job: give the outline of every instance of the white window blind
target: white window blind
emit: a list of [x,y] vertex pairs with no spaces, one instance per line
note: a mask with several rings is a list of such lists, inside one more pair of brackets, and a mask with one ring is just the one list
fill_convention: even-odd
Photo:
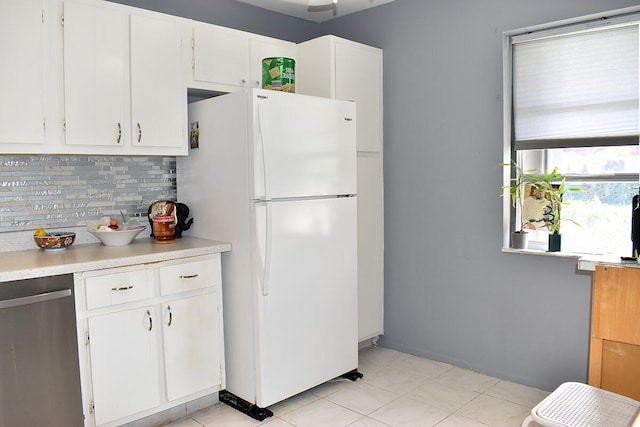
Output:
[[593,29],[516,42],[512,45],[513,141],[515,150],[585,146],[627,145],[638,144],[640,114],[639,109],[639,27],[637,23],[603,29]]

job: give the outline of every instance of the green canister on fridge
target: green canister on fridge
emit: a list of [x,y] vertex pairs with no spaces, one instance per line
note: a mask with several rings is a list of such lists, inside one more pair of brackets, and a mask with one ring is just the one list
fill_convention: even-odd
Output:
[[272,58],[264,58],[262,61],[262,88],[265,89],[295,93],[295,60],[290,58],[278,57],[274,57]]

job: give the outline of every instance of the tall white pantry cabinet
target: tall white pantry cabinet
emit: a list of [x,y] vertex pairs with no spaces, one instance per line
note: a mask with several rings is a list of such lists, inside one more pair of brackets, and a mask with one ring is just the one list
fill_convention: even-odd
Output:
[[384,201],[383,178],[383,57],[380,49],[330,35],[321,37],[299,44],[296,65],[296,93],[355,101],[357,105],[357,153],[358,213],[358,335],[360,342],[370,339],[374,339],[383,334],[384,272]]

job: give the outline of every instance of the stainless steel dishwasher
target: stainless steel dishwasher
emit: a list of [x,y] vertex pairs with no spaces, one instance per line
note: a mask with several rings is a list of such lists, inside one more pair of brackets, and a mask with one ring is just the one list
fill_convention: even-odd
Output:
[[82,426],[84,422],[81,397],[72,274],[0,283],[0,427],[63,427]]

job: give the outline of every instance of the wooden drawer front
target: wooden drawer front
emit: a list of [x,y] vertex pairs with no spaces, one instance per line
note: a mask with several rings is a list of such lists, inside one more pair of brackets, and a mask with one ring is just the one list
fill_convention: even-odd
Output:
[[179,264],[164,266],[160,267],[160,289],[161,295],[168,295],[208,287],[216,286],[221,282],[219,256],[217,253],[218,260],[214,259],[207,259],[199,261],[187,262]]
[[87,308],[90,309],[115,305],[147,299],[153,297],[153,272],[149,269],[145,269],[85,278],[86,291]]
[[640,399],[640,346],[610,341],[604,341],[603,345],[602,358],[601,388],[607,390],[638,400]]
[[592,336],[609,340],[640,345],[640,268],[622,268],[597,266],[594,278]]

